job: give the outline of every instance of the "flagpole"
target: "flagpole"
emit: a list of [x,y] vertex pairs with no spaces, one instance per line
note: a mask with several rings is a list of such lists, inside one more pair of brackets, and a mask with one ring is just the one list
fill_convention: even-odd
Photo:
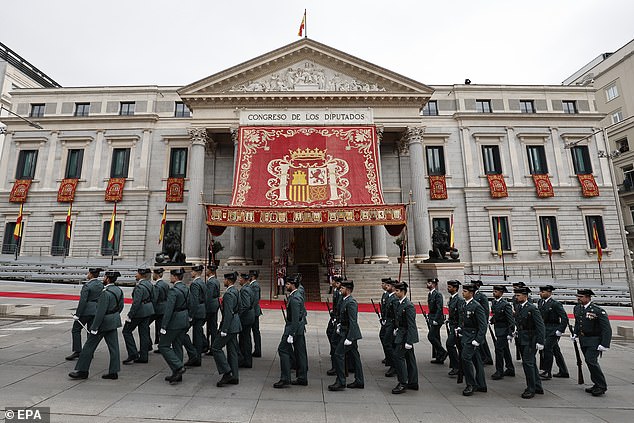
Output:
[[600,282],[602,286],[604,284],[603,279],[601,263],[601,261],[598,261],[598,264],[600,276]]
[[554,269],[553,265],[552,256],[553,255],[549,254],[549,258],[551,271],[551,276],[554,280],[555,278]]
[[307,13],[305,8],[304,17],[304,38],[307,38]]
[[504,253],[502,249],[501,260],[502,258],[503,274],[504,281],[507,281],[507,276],[506,272],[505,267]]
[[21,203],[20,208],[20,217],[21,217],[19,226],[18,231],[18,238],[16,246],[15,255],[15,260],[17,261],[19,254],[20,246],[21,246],[23,227],[23,203]]
[[72,201],[69,206],[69,209],[68,214],[69,220],[67,223],[66,233],[65,236],[64,248],[63,261],[67,255],[68,255],[70,243],[70,237],[72,225],[72,220],[70,220],[70,216],[72,216]]
[[113,228],[113,235],[111,243],[111,260],[110,264],[112,267],[114,260],[114,249],[116,236],[115,232],[117,231],[114,229],[116,226],[116,206],[117,202],[115,200],[114,204],[113,219],[111,223],[111,224]]

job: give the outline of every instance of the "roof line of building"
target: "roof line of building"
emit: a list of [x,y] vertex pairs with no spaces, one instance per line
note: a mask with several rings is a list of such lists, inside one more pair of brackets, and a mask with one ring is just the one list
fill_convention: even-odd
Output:
[[61,85],[55,81],[25,59],[1,42],[0,43],[0,58],[6,61],[17,68],[23,73],[38,83],[45,87],[52,88],[61,88]]

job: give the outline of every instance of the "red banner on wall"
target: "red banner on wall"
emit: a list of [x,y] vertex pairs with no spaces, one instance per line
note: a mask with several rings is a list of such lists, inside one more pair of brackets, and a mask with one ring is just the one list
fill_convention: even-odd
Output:
[[57,201],[60,202],[73,202],[76,189],[79,179],[77,178],[67,178],[63,179],[58,190]]
[[110,178],[106,190],[105,197],[105,201],[118,202],[122,200],[123,191],[126,180],[126,178]]
[[17,180],[15,181],[11,191],[9,201],[15,203],[23,203],[26,201],[28,193],[32,180],[28,179],[29,180]]
[[168,178],[167,182],[166,197],[166,202],[183,202],[184,198],[184,178]]
[[588,197],[599,196],[599,189],[594,178],[593,174],[578,174],[577,176],[580,183],[582,189],[582,193],[584,197]]
[[548,174],[533,174],[532,176],[536,189],[537,197],[541,198],[554,197],[554,191],[550,180]]
[[487,177],[490,189],[490,194],[492,198],[501,198],[508,197],[508,193],[504,178],[502,174],[487,174]]
[[429,178],[430,192],[430,196],[432,200],[440,200],[448,198],[446,184],[446,179],[444,175],[430,175]]

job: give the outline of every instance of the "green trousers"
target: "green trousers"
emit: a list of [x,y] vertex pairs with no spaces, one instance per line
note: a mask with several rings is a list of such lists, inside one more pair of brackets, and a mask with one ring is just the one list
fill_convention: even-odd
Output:
[[166,334],[161,335],[158,347],[160,352],[168,365],[173,372],[183,367],[183,350],[182,339],[186,329],[172,330],[168,329]]
[[116,329],[104,332],[99,332],[95,335],[89,334],[81,352],[75,368],[76,371],[88,371],[96,349],[102,339],[105,339],[109,352],[110,359],[109,366],[109,373],[118,373],[120,370],[120,355],[117,331]]

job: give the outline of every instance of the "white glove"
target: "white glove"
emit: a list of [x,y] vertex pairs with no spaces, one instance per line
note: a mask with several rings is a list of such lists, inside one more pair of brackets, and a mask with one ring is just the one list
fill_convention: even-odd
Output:
[[95,335],[97,335],[98,331],[96,330],[92,330],[91,329],[90,334]]
[[563,333],[561,331],[557,330],[556,330],[555,334],[557,337],[561,337]]
[[351,341],[347,339],[344,340],[344,345],[347,346],[348,346],[352,345],[352,341]]
[[384,320],[381,320],[380,322],[383,327],[386,323]]
[[194,320],[190,317],[188,317],[188,322],[192,322]]
[[544,349],[544,345],[539,343],[536,343],[536,347],[538,351],[542,351]]
[[227,333],[221,331],[220,333],[221,337],[226,337],[227,335]]
[[396,336],[398,329],[394,329],[393,332],[393,336]]
[[411,344],[405,343],[405,349],[408,350],[412,349],[414,347]]
[[597,348],[597,350],[603,352],[603,351],[607,351],[610,349],[608,348],[607,348],[601,345],[600,344]]
[[471,343],[473,346],[478,347],[480,344],[475,340],[474,339]]
[[131,322],[131,318],[128,316],[127,315],[125,321],[127,322]]
[[339,322],[336,327],[336,333],[339,334],[341,333],[341,325]]
[[571,339],[573,342],[577,340],[578,338],[576,334],[572,334],[571,337]]
[[294,340],[292,335],[289,335],[287,338],[287,343],[292,344],[293,344]]
[[507,340],[512,342],[513,338],[514,338],[513,335],[507,335]]
[[74,321],[75,320],[79,320],[79,316],[78,316],[75,314],[72,315]]
[[438,325],[437,321],[433,321],[431,322],[433,326],[437,326]]
[[167,329],[161,328],[159,332],[160,332],[161,335],[166,335],[167,331],[165,330]]

